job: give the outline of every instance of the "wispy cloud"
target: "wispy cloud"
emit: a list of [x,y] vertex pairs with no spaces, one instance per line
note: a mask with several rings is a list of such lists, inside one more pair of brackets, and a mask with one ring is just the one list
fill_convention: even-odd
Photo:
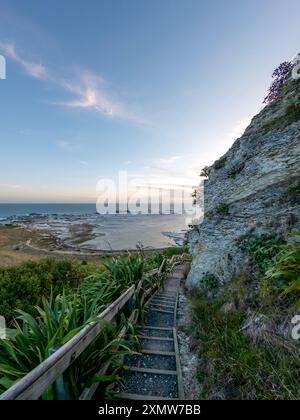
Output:
[[61,141],[58,141],[58,146],[64,151],[71,153],[78,151],[79,147],[79,145],[75,143],[72,143],[68,141],[63,140],[59,140]]
[[183,157],[180,156],[173,156],[165,158],[160,158],[151,162],[150,165],[147,165],[146,168],[159,170],[160,171],[168,171],[173,168],[176,163]]
[[75,94],[76,98],[61,102],[59,104],[69,108],[90,109],[98,113],[107,117],[127,120],[136,122],[140,122],[143,120],[125,106],[112,97],[105,89],[105,84],[102,78],[89,72],[83,72],[76,81],[63,81],[62,84],[66,91]]
[[39,79],[57,86],[66,93],[73,95],[70,99],[54,102],[53,104],[70,108],[91,110],[104,117],[114,119],[120,119],[137,123],[145,123],[145,119],[143,118],[129,106],[116,99],[114,94],[108,92],[105,82],[103,78],[89,71],[82,71],[76,76],[66,78],[50,70],[40,63],[30,61],[24,58],[23,54],[21,55],[13,42],[9,43],[0,41],[0,52],[4,55],[17,63],[30,76],[34,78]]
[[45,66],[40,63],[33,62],[27,60],[17,52],[16,48],[14,43],[6,43],[0,41],[0,51],[7,57],[13,60],[17,63],[24,69],[26,73],[32,77],[39,79],[45,79],[47,76],[47,72]]
[[2,184],[1,186],[2,188],[11,189],[20,189],[21,187],[21,185],[15,184]]

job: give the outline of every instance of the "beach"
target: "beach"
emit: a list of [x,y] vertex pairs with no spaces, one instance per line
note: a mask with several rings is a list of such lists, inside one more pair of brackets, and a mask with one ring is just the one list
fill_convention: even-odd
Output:
[[[17,262],[46,255],[77,256],[83,258],[95,258],[103,252],[133,251],[139,249],[151,250],[183,245],[187,229],[185,215],[155,215],[141,214],[137,215],[127,214],[112,214],[100,215],[95,212],[79,213],[88,209],[72,207],[66,208],[61,206],[61,213],[54,213],[44,214],[33,212],[29,214],[17,214],[22,212],[18,207],[14,209],[16,214],[7,215],[0,204],[0,211],[2,215],[0,223],[0,263],[5,263]],[[64,213],[65,210],[74,210],[68,213]]]

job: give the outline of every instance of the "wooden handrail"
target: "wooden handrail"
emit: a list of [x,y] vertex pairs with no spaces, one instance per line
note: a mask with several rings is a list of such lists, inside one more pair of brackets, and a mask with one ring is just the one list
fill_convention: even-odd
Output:
[[[94,321],[83,327],[81,331],[40,364],[12,386],[0,396],[0,400],[34,400],[39,398],[43,393],[80,355],[91,343],[105,327],[105,323],[113,320],[118,313],[135,294],[142,290],[143,281],[140,281],[136,287],[133,285],[128,289],[117,299],[112,303],[101,313],[97,317],[97,321]],[[151,276],[158,273],[161,273],[166,263],[165,258],[159,268],[146,273]],[[152,287],[143,293],[142,302],[156,289]],[[86,394],[91,395],[90,390],[86,390]],[[122,329],[122,335],[126,333]],[[129,319],[132,319],[130,315]]]

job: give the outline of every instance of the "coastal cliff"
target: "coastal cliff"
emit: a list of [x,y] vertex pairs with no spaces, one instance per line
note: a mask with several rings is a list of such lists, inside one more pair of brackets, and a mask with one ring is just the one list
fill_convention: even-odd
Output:
[[208,171],[208,178],[205,182],[204,205],[204,218],[202,223],[194,227],[188,234],[188,241],[193,260],[186,284],[189,288],[201,286],[202,281],[209,276],[221,283],[226,283],[244,269],[248,257],[241,249],[240,244],[242,240],[252,234],[263,235],[276,234],[288,239],[288,232],[300,230],[300,204],[299,200],[300,182],[300,80],[289,80],[281,90],[277,98],[254,117],[242,136],[236,140],[228,152],[213,164]]

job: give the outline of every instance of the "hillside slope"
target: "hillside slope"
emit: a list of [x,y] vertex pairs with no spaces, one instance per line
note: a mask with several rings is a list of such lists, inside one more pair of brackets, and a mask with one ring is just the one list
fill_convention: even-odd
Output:
[[275,101],[266,107],[254,118],[242,136],[233,145],[210,169],[209,178],[205,182],[205,214],[203,223],[192,230],[188,236],[193,262],[187,281],[187,287],[200,286],[203,276],[212,275],[222,282],[227,282],[243,268],[246,256],[240,250],[239,243],[242,238],[254,232],[258,234],[279,234],[284,236],[292,230],[300,230],[300,204],[299,200],[300,180],[300,87],[299,80],[290,80]]

